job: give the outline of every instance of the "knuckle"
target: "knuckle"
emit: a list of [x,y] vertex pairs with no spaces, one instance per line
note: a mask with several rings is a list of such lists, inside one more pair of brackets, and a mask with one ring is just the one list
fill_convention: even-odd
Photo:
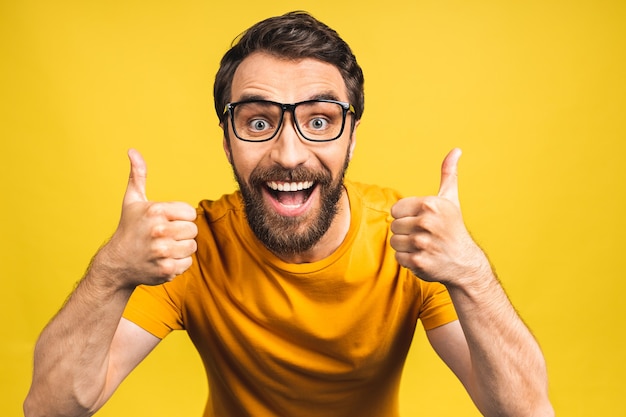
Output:
[[424,262],[424,258],[421,253],[417,252],[409,253],[403,253],[397,252],[395,255],[397,262],[402,266],[409,269],[414,270],[422,270]]
[[429,236],[427,234],[423,233],[418,233],[411,235],[410,239],[412,244],[415,248],[419,250],[423,250],[429,247],[431,240]]
[[196,224],[192,222],[191,224],[190,222],[190,234],[195,238],[198,234],[198,228]]
[[193,240],[189,240],[188,247],[189,253],[191,254],[196,252],[197,250],[197,243],[196,241],[192,239]]
[[398,233],[399,229],[398,222],[397,220],[393,220],[390,225],[390,229],[393,234]]
[[186,211],[189,213],[185,216],[187,217],[192,221],[196,219],[197,217],[197,210],[193,207],[192,206],[187,204],[186,207]]
[[399,201],[392,205],[392,206],[390,210],[390,214],[392,218],[397,219],[399,216],[399,210],[400,210],[399,206],[400,202]]
[[150,204],[146,211],[146,214],[150,217],[159,217],[163,216],[164,212],[165,209],[163,204],[161,203],[153,203],[151,204]]
[[152,249],[152,254],[154,258],[159,259],[164,259],[170,257],[171,253],[171,249],[169,245],[162,241],[153,244]]
[[158,266],[158,271],[160,276],[165,278],[170,279],[177,275],[176,264],[173,259],[166,258],[159,261]]
[[198,233],[198,230],[196,224],[192,222],[182,222],[179,227],[179,231],[182,238],[188,239],[192,239],[196,237]]
[[420,231],[431,232],[435,226],[435,224],[436,218],[430,214],[426,214],[428,215],[421,216],[417,222],[416,221],[416,225]]
[[166,236],[167,232],[167,227],[165,223],[157,223],[152,226],[150,234],[152,238],[160,238]]
[[409,260],[409,268],[415,271],[422,271],[426,270],[427,266],[427,260],[425,256],[424,257],[422,253],[414,253],[410,255]]
[[440,199],[441,198],[433,196],[429,196],[424,198],[423,203],[423,207],[426,211],[436,213],[439,211]]
[[187,257],[180,260],[179,261],[179,274],[181,274],[191,267],[192,263],[193,262],[191,257]]
[[397,249],[398,245],[398,241],[399,237],[396,235],[392,235],[390,238],[390,244],[392,248]]
[[187,270],[192,265],[193,261],[190,255],[180,259],[169,257],[165,257],[159,258],[156,262],[156,275],[161,279],[166,281],[170,281]]
[[167,281],[170,281],[176,277],[182,274],[192,265],[192,261],[191,257],[187,257],[182,259],[171,259],[165,260],[161,266],[161,272]]
[[192,239],[187,239],[176,242],[176,255],[172,256],[173,258],[177,258],[179,259],[191,256],[197,249],[197,243]]

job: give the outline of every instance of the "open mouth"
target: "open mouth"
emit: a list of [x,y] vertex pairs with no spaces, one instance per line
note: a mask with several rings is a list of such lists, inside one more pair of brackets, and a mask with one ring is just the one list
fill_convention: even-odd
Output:
[[283,206],[292,207],[299,207],[306,203],[315,188],[316,183],[312,181],[290,182],[272,181],[267,181],[266,186],[267,190],[272,197]]

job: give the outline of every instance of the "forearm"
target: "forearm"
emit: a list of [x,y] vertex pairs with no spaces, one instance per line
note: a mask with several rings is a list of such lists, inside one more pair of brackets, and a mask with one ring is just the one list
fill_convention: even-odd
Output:
[[43,332],[36,346],[33,382],[24,406],[26,416],[79,416],[90,415],[105,402],[125,376],[157,345],[159,339],[127,321],[120,320],[128,300],[137,284],[158,285],[171,280],[190,267],[196,247],[196,210],[187,204],[179,202],[149,202],[145,193],[146,171],[145,161],[137,151],[129,150],[131,166],[128,185],[124,197],[120,222],[112,238],[96,255],[87,273],[65,305]]
[[499,282],[489,267],[469,279],[448,287],[469,347],[471,362],[471,369],[466,384],[469,392],[480,409],[487,416],[547,416],[554,415],[547,396],[547,374],[543,355],[536,341],[514,309]]
[[132,292],[132,288],[126,288],[116,285],[115,272],[107,266],[106,246],[95,257],[88,271],[64,306],[43,331],[36,345],[32,386],[24,405],[26,417],[44,415],[82,416],[93,414],[93,408],[100,403],[105,392],[110,371],[108,361],[111,343],[126,304]]

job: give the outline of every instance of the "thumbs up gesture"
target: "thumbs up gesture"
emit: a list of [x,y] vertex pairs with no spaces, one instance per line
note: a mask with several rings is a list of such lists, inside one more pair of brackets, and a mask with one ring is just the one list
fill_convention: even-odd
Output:
[[391,225],[391,246],[395,249],[397,261],[423,280],[440,282],[444,284],[461,284],[462,280],[470,278],[490,267],[485,255],[471,237],[464,224],[460,207],[458,188],[458,162],[461,155],[461,149],[453,149],[444,159],[441,170],[441,181],[438,196],[410,197],[399,200],[390,210],[394,219]]
[[119,285],[132,287],[141,284],[154,285],[169,281],[189,268],[192,262],[191,255],[198,249],[195,240],[197,233],[197,227],[194,222],[197,211],[190,205],[180,202],[150,202],[146,196],[146,165],[140,153],[131,149],[128,154],[131,166],[129,180],[123,202],[120,222],[116,231],[107,246],[107,255],[106,267],[120,279]]

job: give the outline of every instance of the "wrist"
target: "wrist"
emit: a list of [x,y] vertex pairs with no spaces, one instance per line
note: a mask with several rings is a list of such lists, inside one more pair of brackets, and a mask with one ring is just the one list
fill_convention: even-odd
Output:
[[493,288],[499,286],[499,282],[495,273],[484,253],[482,259],[475,265],[468,268],[455,279],[448,282],[444,283],[450,293],[461,294],[468,298],[479,298],[485,294],[491,292]]
[[132,292],[137,284],[132,282],[129,278],[130,274],[127,269],[122,263],[122,257],[109,242],[98,251],[92,260],[87,273],[87,276],[92,283],[96,283],[105,290],[115,292],[120,291],[124,292],[128,291]]

